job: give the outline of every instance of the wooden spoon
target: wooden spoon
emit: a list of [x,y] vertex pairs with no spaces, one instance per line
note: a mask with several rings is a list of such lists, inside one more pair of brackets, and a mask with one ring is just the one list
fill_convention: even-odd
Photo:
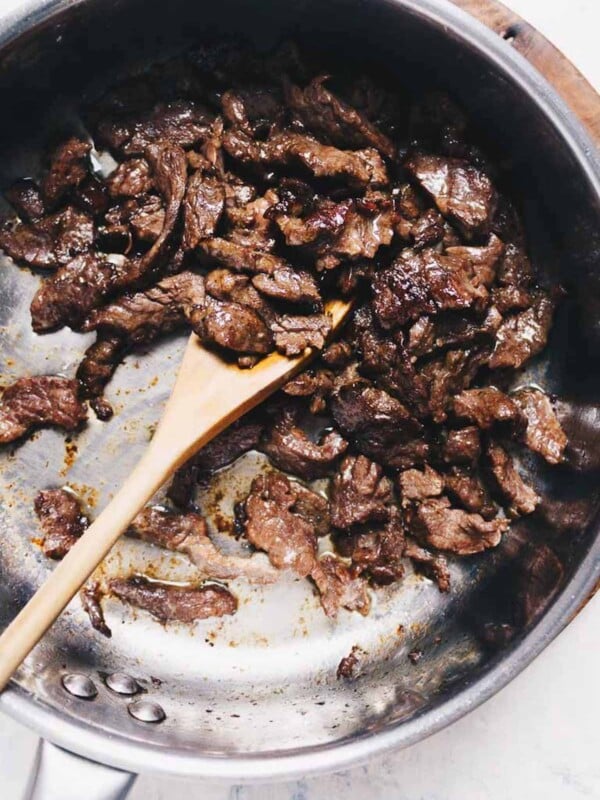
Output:
[[[309,349],[299,357],[290,359],[275,353],[269,355],[251,369],[243,370],[205,349],[196,335],[191,334],[175,385],[153,438],[138,464],[109,504],[72,548],[0,637],[0,692],[14,672],[96,568],[135,516],[167,479],[198,450],[233,422],[265,399],[308,363],[315,353]],[[351,303],[331,301],[326,308],[332,319],[332,332],[339,328],[351,309]]]

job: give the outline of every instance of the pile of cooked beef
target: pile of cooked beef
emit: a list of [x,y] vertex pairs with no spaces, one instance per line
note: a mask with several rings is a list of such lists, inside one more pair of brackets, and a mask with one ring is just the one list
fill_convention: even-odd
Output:
[[[133,522],[129,534],[186,555],[196,565],[201,579],[271,582],[283,571],[312,581],[328,616],[342,608],[368,613],[370,588],[402,580],[407,558],[446,591],[450,582],[445,554],[469,556],[498,545],[512,518],[533,512],[540,500],[513,460],[515,447],[525,446],[553,465],[561,462],[567,442],[550,399],[539,387],[508,391],[520,369],[545,348],[561,289],[544,287],[529,258],[522,224],[512,202],[499,191],[496,172],[473,141],[465,115],[447,98],[436,93],[415,99],[410,107],[394,92],[362,76],[329,76],[309,66],[290,45],[265,56],[225,46],[202,48],[122,82],[93,105],[89,138],[69,138],[56,149],[41,180],[22,179],[5,192],[17,215],[0,228],[0,246],[17,262],[44,274],[30,307],[34,332],[44,334],[65,327],[97,334],[74,377],[40,376],[22,378],[6,389],[0,402],[0,442],[10,442],[43,424],[74,430],[86,420],[86,400],[103,421],[113,413],[103,393],[118,364],[133,350],[186,327],[245,369],[274,349],[291,357],[310,347],[320,351],[317,360],[272,399],[218,436],[177,473],[167,494],[175,508],[147,508]],[[235,612],[236,600],[220,583],[181,587],[136,576],[86,588],[84,602],[97,627],[104,630],[99,602],[104,591],[151,611],[157,618],[190,620]],[[201,509],[194,507],[196,488],[251,448],[267,454],[274,471],[257,474],[248,497],[236,508],[236,531],[259,552],[249,558],[225,556],[211,541]],[[88,525],[76,498],[63,490],[47,490],[35,500],[47,555],[60,558]],[[324,301],[335,295],[356,297],[356,307],[342,335],[332,343]]]

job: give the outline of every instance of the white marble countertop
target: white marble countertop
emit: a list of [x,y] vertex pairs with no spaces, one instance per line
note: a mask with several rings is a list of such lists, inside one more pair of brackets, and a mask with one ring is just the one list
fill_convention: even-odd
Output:
[[[305,800],[359,800],[466,800],[520,798],[531,800],[579,800],[600,797],[600,764],[597,719],[600,708],[597,685],[600,672],[600,597],[596,597],[550,647],[522,674],[494,698],[451,727],[402,752],[372,761],[368,766],[333,775],[282,784],[246,787],[140,776],[129,800]],[[600,90],[600,53],[597,40],[600,21],[599,0],[505,0],[506,4],[525,17],[565,52]],[[0,714],[0,800],[19,800],[24,790],[37,739],[33,733]]]

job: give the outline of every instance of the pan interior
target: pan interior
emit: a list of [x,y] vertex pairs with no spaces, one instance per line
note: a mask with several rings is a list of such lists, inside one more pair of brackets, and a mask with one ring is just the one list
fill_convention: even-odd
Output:
[[[534,261],[554,280],[560,279],[569,289],[546,354],[518,382],[540,385],[559,396],[571,441],[570,464],[550,471],[532,457],[523,465],[545,497],[541,513],[514,525],[502,546],[492,554],[451,562],[453,591],[443,596],[428,579],[409,573],[400,585],[377,591],[369,618],[342,612],[336,623],[326,619],[306,582],[285,581],[265,589],[231,584],[241,603],[235,617],[198,623],[193,629],[161,624],[108,600],[105,607],[113,638],[109,641],[94,633],[76,600],[17,675],[19,685],[65,716],[130,740],[202,755],[287,753],[359,737],[392,726],[437,707],[461,688],[473,682],[502,657],[503,647],[490,647],[490,632],[509,622],[518,629],[511,648],[566,586],[592,543],[600,461],[598,354],[598,201],[569,148],[520,88],[477,52],[400,4],[338,0],[323,5],[305,0],[294,4],[226,2],[208,5],[175,0],[168,5],[152,2],[90,2],[74,5],[10,43],[0,55],[2,95],[9,110],[0,134],[0,185],[39,170],[44,144],[63,133],[82,131],[81,100],[135,65],[157,60],[206,35],[241,33],[265,47],[288,35],[338,54],[340,62],[365,63],[367,70],[383,69],[400,85],[416,92],[421,85],[450,89],[477,121],[485,140],[504,165],[505,179],[524,209]],[[47,429],[20,447],[0,453],[0,624],[4,626],[52,568],[37,546],[33,499],[39,489],[69,484],[84,498],[92,514],[109,500],[141,454],[172,385],[185,340],[177,337],[127,359],[110,385],[109,397],[118,412],[109,425],[93,420],[73,442]],[[5,385],[18,376],[39,373],[72,374],[92,337],[64,331],[41,337],[31,331],[28,306],[39,279],[4,259],[0,273],[0,374]],[[105,565],[106,573],[137,571],[172,580],[195,578],[188,561],[137,542],[119,541]],[[253,452],[222,473],[200,499],[216,534],[264,460]],[[103,686],[101,676],[116,670],[130,673],[168,714],[160,726],[144,726],[127,715],[126,701]],[[70,671],[89,673],[100,687],[94,702],[79,701],[64,693],[59,677]],[[558,561],[561,573],[541,583],[533,610],[525,589],[536,554]],[[359,678],[350,684],[336,679],[337,664],[356,644],[365,652]]]

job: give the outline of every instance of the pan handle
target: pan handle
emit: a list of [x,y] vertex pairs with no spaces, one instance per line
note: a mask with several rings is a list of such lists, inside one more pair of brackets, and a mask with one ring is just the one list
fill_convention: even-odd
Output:
[[75,755],[41,739],[38,746],[32,773],[23,800],[81,800],[82,795],[88,800],[125,800],[136,777],[134,774],[109,767]]

